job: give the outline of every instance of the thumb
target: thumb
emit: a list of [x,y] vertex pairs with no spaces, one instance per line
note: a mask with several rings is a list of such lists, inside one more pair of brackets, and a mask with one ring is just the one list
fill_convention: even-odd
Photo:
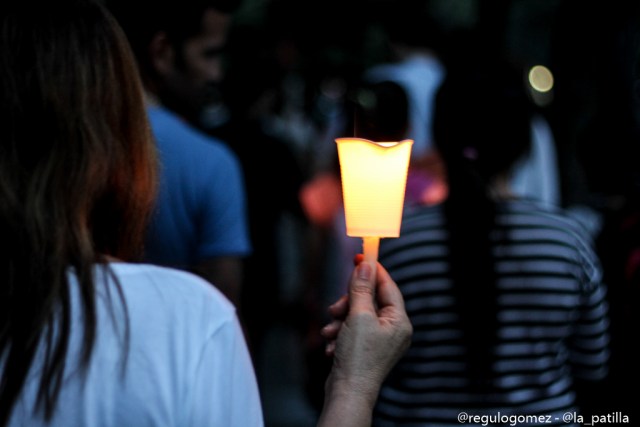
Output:
[[349,303],[351,312],[371,312],[375,313],[375,307],[374,303],[375,299],[376,288],[375,279],[375,270],[370,262],[362,261],[353,272],[349,286]]

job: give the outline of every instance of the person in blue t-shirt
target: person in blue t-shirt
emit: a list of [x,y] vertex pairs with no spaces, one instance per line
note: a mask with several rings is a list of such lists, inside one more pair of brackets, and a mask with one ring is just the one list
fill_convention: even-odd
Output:
[[234,153],[221,142],[197,130],[195,124],[216,83],[222,76],[221,51],[226,41],[230,15],[240,2],[236,0],[181,2],[168,0],[131,2],[111,0],[106,4],[125,31],[137,59],[145,90],[149,120],[158,147],[161,166],[159,196],[146,239],[145,258],[148,262],[193,271],[217,286],[235,305],[239,306],[243,258],[251,252],[246,211],[246,197],[241,167]]

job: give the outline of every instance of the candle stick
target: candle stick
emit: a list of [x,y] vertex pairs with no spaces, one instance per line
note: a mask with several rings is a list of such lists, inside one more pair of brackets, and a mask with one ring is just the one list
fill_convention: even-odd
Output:
[[374,237],[368,236],[370,237],[363,237],[363,248],[364,260],[375,263],[378,257],[379,244],[380,238],[378,237]]

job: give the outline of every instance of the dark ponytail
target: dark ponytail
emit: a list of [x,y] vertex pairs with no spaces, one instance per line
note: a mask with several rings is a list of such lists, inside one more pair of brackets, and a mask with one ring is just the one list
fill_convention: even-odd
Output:
[[490,386],[488,382],[497,327],[496,268],[492,251],[492,234],[496,229],[496,204],[491,189],[496,177],[507,174],[514,163],[527,152],[529,146],[531,111],[520,74],[505,66],[497,65],[484,68],[477,64],[477,68],[451,71],[437,95],[434,117],[434,138],[447,168],[449,193],[444,209],[449,237],[449,258],[457,305],[467,350],[467,364],[473,388],[478,391],[487,391]]

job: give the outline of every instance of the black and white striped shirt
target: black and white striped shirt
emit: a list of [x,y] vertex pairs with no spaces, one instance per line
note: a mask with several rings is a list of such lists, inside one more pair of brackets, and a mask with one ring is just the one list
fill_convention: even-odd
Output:
[[[379,259],[402,290],[414,331],[412,346],[390,375],[381,390],[374,416],[374,426],[438,426],[472,424],[459,422],[458,415],[463,412],[473,415],[513,415],[540,415],[548,417],[540,425],[572,425],[562,418],[566,412],[575,411],[572,383],[574,377],[597,380],[605,377],[608,354],[607,308],[599,263],[588,236],[579,225],[558,211],[551,211],[530,201],[515,200],[499,203],[495,229],[491,239],[497,273],[497,341],[493,350],[491,380],[495,393],[478,395],[470,391],[464,355],[467,350],[459,323],[448,260],[448,239],[442,207],[422,207],[406,212],[399,239],[382,239]],[[529,425],[521,419],[516,425]]]

